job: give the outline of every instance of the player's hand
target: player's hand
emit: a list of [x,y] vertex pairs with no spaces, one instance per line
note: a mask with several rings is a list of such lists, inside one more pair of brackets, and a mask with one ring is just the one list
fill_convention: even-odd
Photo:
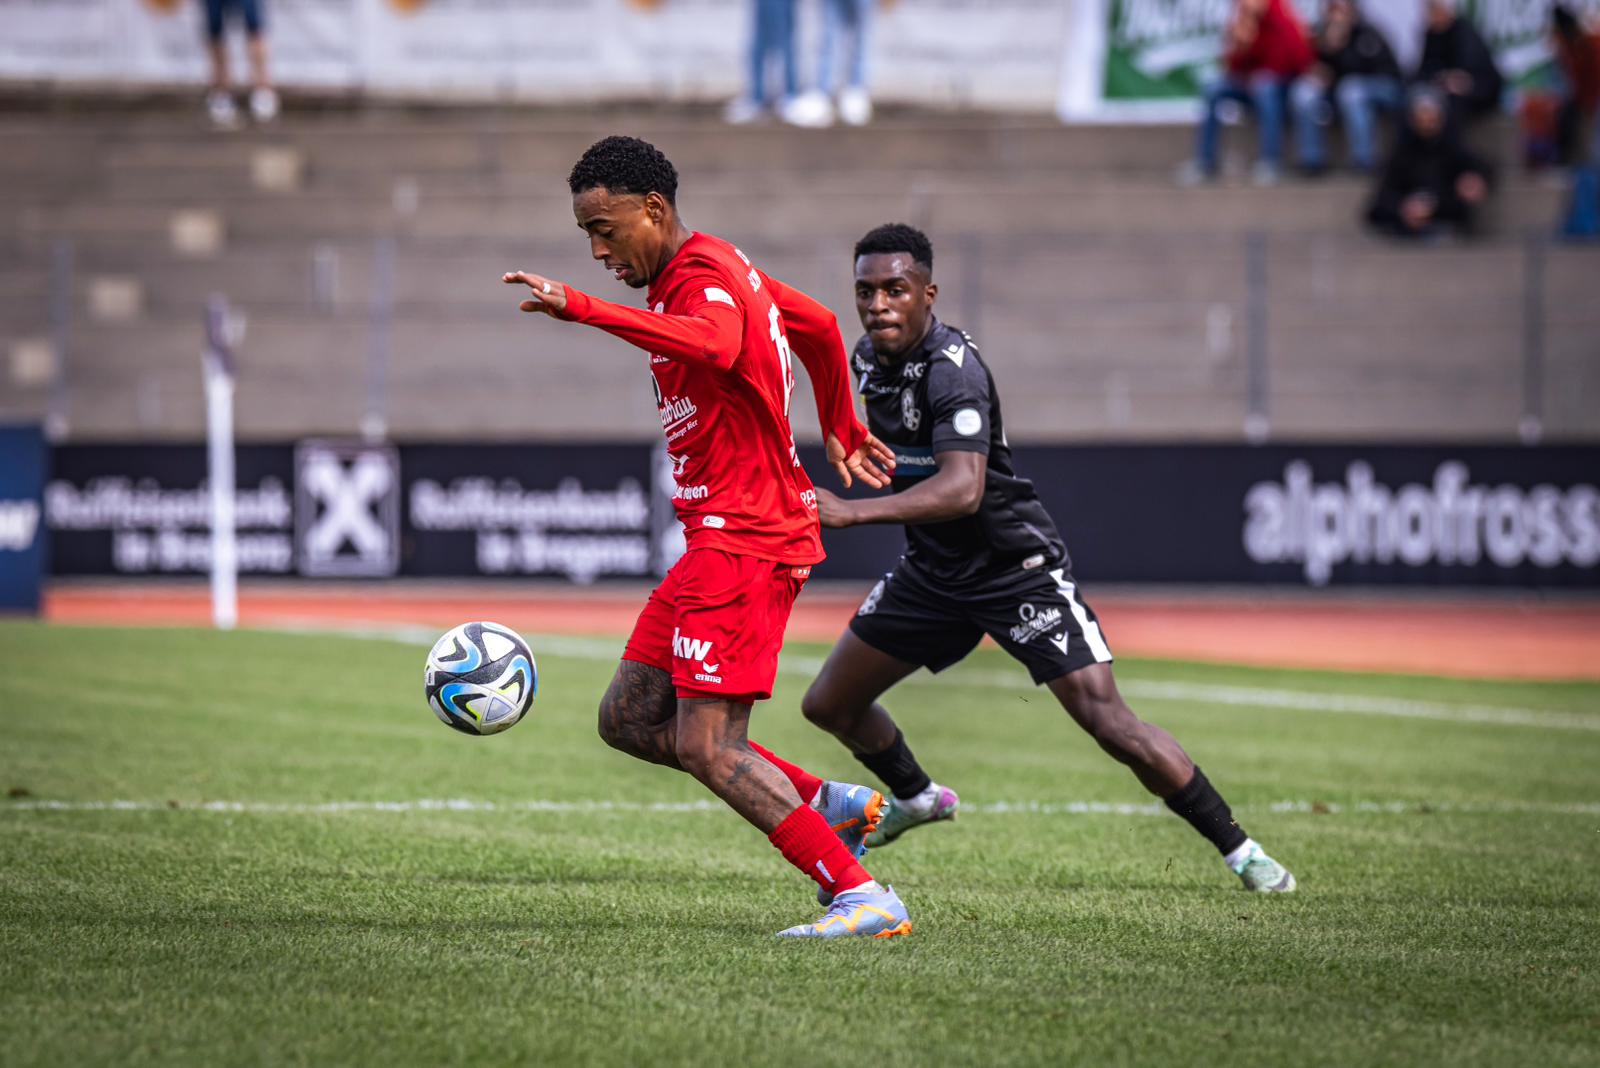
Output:
[[565,286],[560,283],[526,271],[519,270],[505,273],[502,279],[505,284],[526,285],[531,291],[531,297],[521,302],[519,307],[522,312],[541,312],[553,315],[566,307],[567,301]]
[[850,502],[825,489],[816,488],[819,521],[824,528],[835,529],[853,525],[852,506]]
[[876,490],[889,487],[895,462],[893,450],[869,433],[861,446],[848,455],[836,435],[829,434],[826,440],[826,452],[828,461],[836,470],[844,487],[849,489],[857,478]]

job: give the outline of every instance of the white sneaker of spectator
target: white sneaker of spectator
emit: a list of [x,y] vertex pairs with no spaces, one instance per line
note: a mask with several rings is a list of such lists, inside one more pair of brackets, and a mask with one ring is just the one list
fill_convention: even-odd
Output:
[[785,101],[780,110],[780,114],[783,120],[791,125],[808,128],[821,128],[831,126],[834,121],[834,110],[832,102],[826,94],[818,90],[811,90]]
[[279,113],[280,105],[278,95],[271,87],[256,87],[249,96],[249,103],[252,116],[257,123],[265,124],[273,121]]
[[237,107],[231,93],[225,90],[214,90],[207,94],[206,108],[211,121],[218,127],[231,129],[237,126],[239,119]]
[[865,88],[851,87],[843,90],[839,96],[837,110],[842,121],[851,126],[863,126],[870,122],[873,112],[871,97]]
[[762,105],[747,97],[739,97],[728,102],[724,109],[723,117],[725,122],[734,125],[746,125],[758,121],[763,115],[765,110]]
[[1279,165],[1265,161],[1258,161],[1252,169],[1251,180],[1253,185],[1264,188],[1278,185],[1282,177],[1281,169]]

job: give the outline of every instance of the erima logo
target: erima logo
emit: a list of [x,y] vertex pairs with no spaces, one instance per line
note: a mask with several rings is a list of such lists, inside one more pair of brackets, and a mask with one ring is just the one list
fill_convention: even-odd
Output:
[[32,500],[0,501],[0,550],[24,551],[32,545],[39,522],[40,505]]
[[720,302],[730,306],[736,306],[734,301],[730,294],[718,287],[707,287],[704,292],[705,299],[709,302]]
[[708,667],[703,663],[712,651],[714,642],[691,638],[681,635],[679,629],[675,627],[672,644],[674,656],[681,659],[694,660],[700,660],[707,671],[715,671],[716,667]]

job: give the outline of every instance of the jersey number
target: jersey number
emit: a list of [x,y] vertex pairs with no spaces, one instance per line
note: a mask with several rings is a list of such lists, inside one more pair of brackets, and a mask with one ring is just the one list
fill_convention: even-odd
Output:
[[[778,357],[783,389],[783,412],[786,424],[789,423],[791,397],[795,382],[793,367],[793,351],[782,329],[779,307],[772,303],[769,307],[769,335],[774,345]],[[791,424],[790,429],[790,452],[796,466],[800,466]]]

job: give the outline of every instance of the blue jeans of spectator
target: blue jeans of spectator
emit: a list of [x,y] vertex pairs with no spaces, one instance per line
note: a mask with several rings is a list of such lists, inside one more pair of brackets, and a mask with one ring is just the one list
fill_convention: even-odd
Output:
[[1263,71],[1246,77],[1224,73],[1206,85],[1203,95],[1203,113],[1199,128],[1196,161],[1203,172],[1213,174],[1217,171],[1221,120],[1219,114],[1219,104],[1230,100],[1249,106],[1255,111],[1259,129],[1259,158],[1262,163],[1281,166],[1284,118],[1288,81],[1275,74]]
[[[868,81],[867,61],[870,29],[873,17],[875,0],[823,0],[821,49],[816,87],[828,93],[839,87],[835,80],[835,63],[842,51],[845,55],[844,70],[844,86],[853,89],[866,89]],[[846,33],[850,36],[848,50],[845,43]]]
[[[1332,93],[1346,135],[1352,164],[1364,170],[1373,170],[1377,161],[1376,119],[1379,112],[1397,113],[1402,101],[1402,87],[1396,78],[1380,75],[1349,75],[1338,80]],[[1321,83],[1309,77],[1301,77],[1290,90],[1299,161],[1304,167],[1319,168],[1326,165],[1325,130],[1333,114],[1328,101],[1329,94]]]
[[795,0],[753,0],[753,28],[749,90],[750,99],[757,104],[767,104],[772,98],[767,89],[767,72],[770,59],[776,54],[781,65],[784,98],[793,97],[798,91],[795,44]]
[[247,34],[252,37],[259,35],[264,27],[263,11],[259,0],[204,0],[206,31],[208,39],[215,41],[222,38],[226,13],[230,9],[236,10],[244,22]]

